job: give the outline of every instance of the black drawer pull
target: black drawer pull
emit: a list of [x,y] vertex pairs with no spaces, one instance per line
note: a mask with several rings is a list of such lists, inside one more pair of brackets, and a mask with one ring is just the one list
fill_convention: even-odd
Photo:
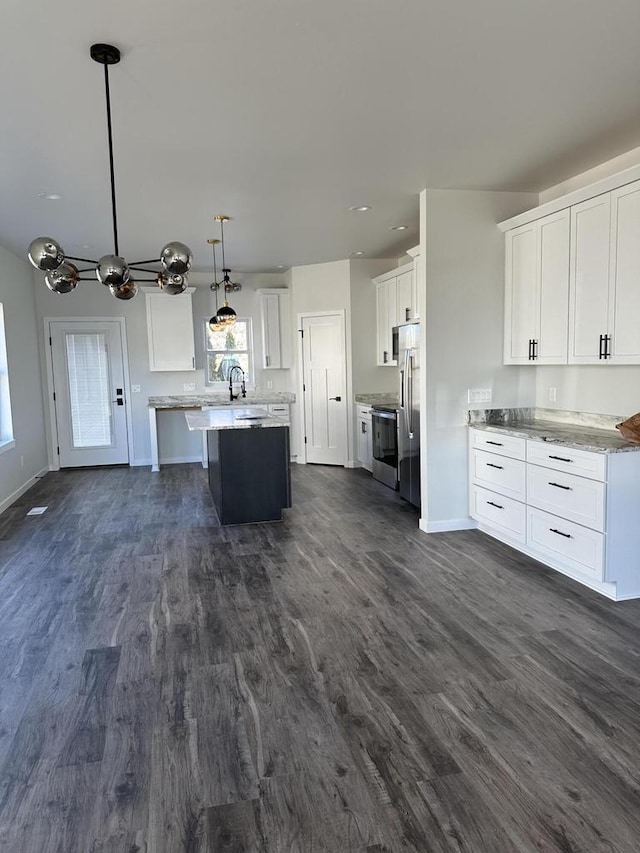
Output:
[[551,528],[548,530],[553,533],[561,536],[565,538],[572,538],[571,534],[565,533],[556,529]]
[[571,487],[553,482],[549,481],[549,485],[565,490],[572,490],[572,487]]
[[549,455],[548,459],[552,459],[565,462],[573,462],[573,460],[569,458],[562,457],[554,455]]
[[491,445],[498,446],[502,447],[503,445],[502,443],[494,441],[488,440],[487,439],[486,443]]
[[486,463],[487,465],[487,467],[491,467],[496,469],[503,470],[503,466],[498,465],[491,463]]
[[487,501],[487,504],[502,510],[504,507],[497,504],[491,501]]

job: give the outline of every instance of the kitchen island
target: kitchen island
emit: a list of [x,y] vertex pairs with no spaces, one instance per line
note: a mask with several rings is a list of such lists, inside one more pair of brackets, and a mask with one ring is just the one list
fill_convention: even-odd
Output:
[[282,509],[291,506],[289,458],[289,422],[260,409],[235,407],[226,409],[212,409],[184,412],[189,430],[203,431],[207,441],[209,486],[221,525],[282,520]]
[[[295,402],[296,398],[294,394],[289,392],[264,392],[256,389],[248,391],[245,399],[231,401],[228,391],[211,392],[196,394],[160,396],[148,397],[150,436],[151,464],[151,472],[158,472],[160,468],[159,462],[157,416],[159,411],[198,411],[210,408],[219,408],[223,410],[234,407],[253,406],[257,405],[267,407],[270,413],[282,415],[284,406],[288,417],[290,404]],[[206,433],[203,432],[202,465],[206,469],[207,463]]]

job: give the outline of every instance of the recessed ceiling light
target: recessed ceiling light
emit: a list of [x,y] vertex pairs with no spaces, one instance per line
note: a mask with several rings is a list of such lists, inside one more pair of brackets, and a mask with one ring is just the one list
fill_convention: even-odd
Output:
[[280,264],[275,268],[280,269],[284,269],[286,265]]
[[353,206],[349,207],[349,210],[355,212],[365,212],[371,210],[371,206],[367,205],[360,205],[358,206]]
[[39,198],[49,200],[58,200],[62,199],[62,195],[57,193],[39,193],[38,196]]
[[404,225],[398,225],[396,226],[391,226],[390,225],[389,230],[396,231],[403,231],[408,229],[408,226]]
[[364,254],[364,251],[360,250],[358,251],[351,252],[351,255],[354,256],[360,256]]

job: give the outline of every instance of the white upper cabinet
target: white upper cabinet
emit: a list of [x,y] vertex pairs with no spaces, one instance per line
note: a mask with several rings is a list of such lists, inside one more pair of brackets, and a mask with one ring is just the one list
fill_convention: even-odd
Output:
[[397,361],[393,358],[392,327],[418,318],[414,267],[414,263],[403,266],[377,277],[374,281],[376,288],[377,329],[377,365],[397,366]]
[[169,295],[156,288],[144,288],[146,307],[150,371],[195,371],[195,351],[192,300],[193,287],[189,287],[184,293],[177,295]]
[[505,325],[504,364],[563,364],[567,363],[569,263],[570,210],[564,210],[507,232],[505,259]]
[[278,369],[289,368],[291,363],[291,348],[290,343],[291,331],[289,325],[289,292],[286,288],[258,289],[260,306],[262,337],[262,369]]
[[534,210],[526,214],[530,221],[521,223],[525,214],[499,226],[505,231],[505,334],[504,363],[512,364],[640,364],[640,179],[581,200],[538,219],[533,218]]
[[611,201],[609,193],[571,207],[571,221],[572,237],[570,271],[570,340],[569,363],[595,364],[604,360],[608,321],[610,261]]
[[407,254],[413,258],[412,295],[411,301],[412,313],[409,319],[414,320],[420,319],[421,311],[419,294],[418,290],[422,285],[423,258],[420,245],[407,250]]
[[611,248],[610,257],[609,332],[611,339],[608,349],[611,363],[640,364],[640,181],[611,192]]

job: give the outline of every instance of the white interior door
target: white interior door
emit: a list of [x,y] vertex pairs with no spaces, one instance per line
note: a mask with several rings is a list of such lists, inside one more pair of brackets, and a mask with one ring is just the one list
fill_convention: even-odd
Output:
[[302,317],[303,375],[305,427],[305,454],[307,463],[344,465],[347,459],[346,388],[346,362],[344,332],[344,319],[342,313]]
[[121,326],[118,321],[66,321],[50,321],[50,338],[60,467],[67,467],[122,464],[129,462],[125,389],[124,380],[125,375]]

